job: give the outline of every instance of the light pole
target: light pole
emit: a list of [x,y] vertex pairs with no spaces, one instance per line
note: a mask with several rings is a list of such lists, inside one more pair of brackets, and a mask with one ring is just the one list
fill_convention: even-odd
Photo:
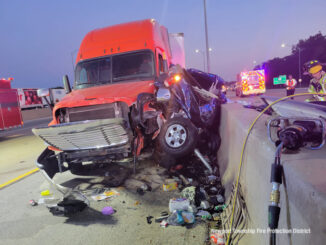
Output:
[[[194,51],[197,53],[201,53],[203,56],[203,69],[205,73],[207,71],[208,73],[208,66],[206,70],[206,62],[205,55],[205,51],[204,51],[197,49]],[[209,48],[208,51],[211,52],[212,50],[212,48]]]
[[209,57],[209,53],[210,49],[209,51],[208,35],[207,21],[206,8],[206,0],[202,0],[204,1],[204,11],[205,25],[205,29],[206,45],[206,50],[207,72],[210,72],[210,66]]
[[[299,83],[299,87],[301,87],[302,78],[301,77],[301,48],[297,46],[298,50],[298,68],[299,80],[298,78]],[[289,46],[284,43],[282,43],[281,46],[282,48],[289,47]]]

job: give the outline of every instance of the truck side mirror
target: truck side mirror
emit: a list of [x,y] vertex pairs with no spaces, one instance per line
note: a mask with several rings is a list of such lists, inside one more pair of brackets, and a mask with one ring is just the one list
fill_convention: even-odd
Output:
[[166,102],[170,100],[171,96],[170,90],[166,88],[160,87],[157,92],[156,97],[157,101],[160,102]]
[[66,94],[70,93],[72,91],[69,81],[68,75],[64,75],[63,78],[63,82],[64,88],[66,92]]

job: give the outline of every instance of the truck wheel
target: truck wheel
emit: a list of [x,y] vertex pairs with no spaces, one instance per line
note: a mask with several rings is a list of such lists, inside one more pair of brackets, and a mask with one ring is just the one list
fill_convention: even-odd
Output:
[[198,135],[197,129],[195,128],[189,120],[182,117],[173,117],[175,118],[168,119],[162,128],[157,140],[158,147],[160,151],[165,153],[174,157],[181,157],[186,155],[192,152],[195,147],[197,141]]

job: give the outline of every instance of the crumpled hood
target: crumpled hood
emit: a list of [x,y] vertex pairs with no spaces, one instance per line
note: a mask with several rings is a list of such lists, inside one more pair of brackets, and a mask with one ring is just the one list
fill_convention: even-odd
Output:
[[136,102],[138,94],[146,92],[149,93],[154,93],[154,83],[151,79],[150,81],[137,81],[123,82],[115,84],[104,85],[100,86],[96,86],[78,90],[74,90],[63,98],[60,102],[57,103],[53,110],[53,119],[55,119],[55,111],[61,108],[85,106],[101,104],[110,103],[121,101],[127,103],[129,107]]

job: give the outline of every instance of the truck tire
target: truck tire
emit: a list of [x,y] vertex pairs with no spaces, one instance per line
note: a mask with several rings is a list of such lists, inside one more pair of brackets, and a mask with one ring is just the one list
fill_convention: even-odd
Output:
[[162,126],[161,131],[157,139],[157,142],[159,151],[176,158],[185,156],[191,153],[194,149],[196,145],[198,134],[197,130],[190,121],[191,120],[181,117],[173,117],[175,118],[168,119],[164,125]]

